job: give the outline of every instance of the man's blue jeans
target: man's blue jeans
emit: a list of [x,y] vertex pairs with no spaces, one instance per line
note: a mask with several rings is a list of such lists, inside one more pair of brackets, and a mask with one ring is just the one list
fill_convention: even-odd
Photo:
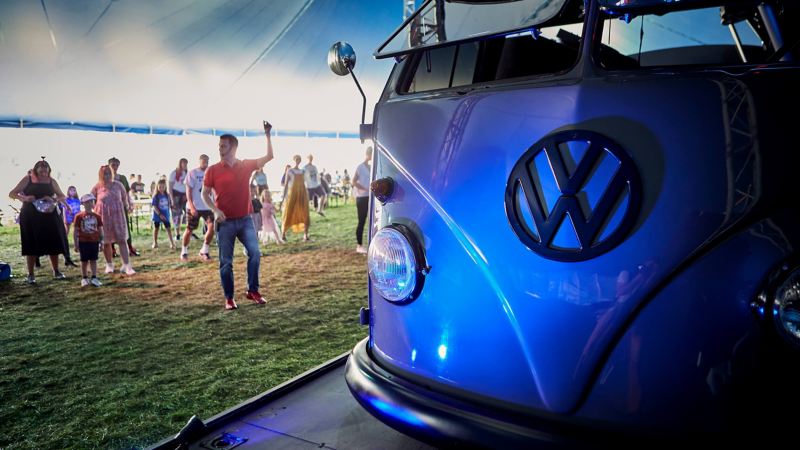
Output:
[[247,270],[248,292],[258,291],[259,287],[260,249],[252,218],[250,215],[236,219],[227,219],[222,222],[218,222],[216,228],[219,250],[219,266],[221,282],[226,299],[232,299],[234,295],[234,280],[232,262],[233,264],[234,241],[237,237],[244,246],[248,255]]

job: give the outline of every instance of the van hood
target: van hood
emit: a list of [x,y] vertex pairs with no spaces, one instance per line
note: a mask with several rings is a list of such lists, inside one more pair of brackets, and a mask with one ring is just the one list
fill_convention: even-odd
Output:
[[[373,232],[388,223],[406,223],[420,235],[431,270],[420,297],[406,305],[391,304],[372,291],[371,345],[374,356],[390,369],[444,390],[492,403],[564,413],[576,409],[621,335],[658,286],[669,281],[755,211],[762,194],[782,177],[764,180],[762,168],[775,162],[759,140],[759,110],[769,103],[769,75],[755,72],[738,78],[715,72],[680,78],[658,76],[584,81],[579,85],[552,85],[548,89],[518,88],[462,95],[394,96],[380,105],[377,139],[376,177],[391,176],[398,182],[394,200],[375,210]],[[559,251],[572,251],[583,242],[570,212],[552,234],[551,255],[543,254],[513,225],[507,195],[520,161],[529,158],[540,185],[538,193],[550,214],[564,190],[549,160],[535,162],[542,143],[552,136],[568,136],[577,130],[576,136],[602,136],[627,155],[640,181],[641,198],[619,239],[606,249],[584,258],[558,258]],[[615,173],[597,163],[576,194],[590,217]],[[609,209],[598,242],[622,225],[630,194]],[[581,158],[590,153],[574,142],[560,142],[561,155],[575,163],[566,165],[568,176],[579,170]],[[536,221],[522,213],[522,220],[535,229]]]

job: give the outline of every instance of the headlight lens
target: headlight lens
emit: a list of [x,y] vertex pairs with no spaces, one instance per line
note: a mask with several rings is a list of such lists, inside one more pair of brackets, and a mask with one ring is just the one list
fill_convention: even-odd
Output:
[[404,227],[397,225],[390,225],[378,231],[371,240],[368,253],[368,266],[369,274],[373,287],[386,299],[393,302],[400,302],[411,298],[418,286],[418,266],[411,235]]
[[800,270],[795,270],[779,287],[776,291],[773,308],[774,316],[778,330],[789,340],[796,345],[800,346]]

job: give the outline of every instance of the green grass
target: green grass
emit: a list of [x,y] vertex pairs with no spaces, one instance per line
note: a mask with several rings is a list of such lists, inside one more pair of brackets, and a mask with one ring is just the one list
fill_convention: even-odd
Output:
[[262,293],[269,299],[266,306],[255,306],[245,299],[245,260],[237,243],[234,265],[238,311],[224,312],[216,260],[203,264],[195,257],[200,244],[192,242],[190,263],[180,263],[162,235],[159,250],[150,250],[149,230],[143,229],[134,239],[143,256],[132,259],[138,273],[132,277],[101,275],[103,288],[79,287],[79,269],[66,269],[67,281],[52,280],[47,257],[37,274],[38,286],[24,286],[24,260],[19,254],[19,236],[17,227],[0,227],[0,260],[11,262],[16,277],[0,286],[0,449],[78,448],[140,448],[176,433],[193,413],[205,419],[350,349],[367,331],[357,323],[358,308],[366,304],[365,257],[354,253],[355,208],[351,205],[328,209],[326,219],[312,215],[311,243],[300,243],[298,235],[291,235],[288,246],[269,245],[261,258]]

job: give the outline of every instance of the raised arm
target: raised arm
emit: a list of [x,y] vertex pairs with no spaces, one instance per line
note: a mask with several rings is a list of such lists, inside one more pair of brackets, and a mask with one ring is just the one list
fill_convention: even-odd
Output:
[[260,158],[256,159],[257,165],[258,168],[262,168],[265,164],[273,159],[273,148],[271,140],[271,130],[272,126],[269,122],[265,121],[263,123],[266,138],[267,142],[267,150],[266,155]]

